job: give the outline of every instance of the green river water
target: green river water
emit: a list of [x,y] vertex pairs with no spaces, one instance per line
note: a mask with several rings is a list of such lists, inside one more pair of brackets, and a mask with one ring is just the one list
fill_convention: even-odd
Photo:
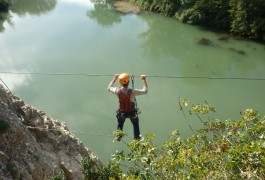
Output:
[[[9,13],[0,15],[0,77],[14,93],[26,102],[46,112],[50,117],[66,122],[70,130],[105,162],[116,149],[120,150],[126,147],[121,143],[113,142],[112,132],[116,129],[116,122],[115,113],[118,103],[117,98],[107,91],[107,86],[115,73],[127,72],[136,76],[146,74],[150,92],[145,96],[138,97],[137,101],[142,113],[140,117],[140,124],[141,134],[156,133],[156,143],[161,144],[173,130],[178,130],[184,138],[193,134],[178,106],[178,97],[188,99],[191,104],[202,103],[206,100],[216,108],[217,112],[210,116],[222,119],[231,118],[235,119],[240,117],[240,112],[248,108],[254,108],[264,115],[265,95],[265,80],[198,79],[190,78],[164,78],[169,76],[180,77],[208,77],[229,78],[233,77],[252,78],[265,78],[265,48],[264,44],[230,38],[224,41],[217,40],[223,34],[218,34],[199,27],[183,24],[173,19],[147,12],[143,12],[139,15],[130,14],[124,15],[115,11],[108,3],[97,1],[93,3],[87,0],[41,0],[37,1],[29,0],[21,0],[14,5]],[[124,140],[129,142],[132,138],[132,126],[130,121],[126,121],[124,129],[129,135]],[[200,129],[201,125],[198,119],[188,118],[190,123],[194,129]],[[197,43],[202,38],[206,38],[212,41],[213,45],[208,47]],[[142,88],[140,77],[135,77],[135,88]],[[101,76],[85,76],[76,74],[97,74]],[[73,75],[53,75],[57,73],[64,73]],[[30,74],[34,72],[47,74]],[[9,74],[14,72],[22,74]]]

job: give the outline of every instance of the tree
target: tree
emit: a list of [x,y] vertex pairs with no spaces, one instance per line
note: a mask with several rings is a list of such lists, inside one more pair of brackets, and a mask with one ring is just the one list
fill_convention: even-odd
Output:
[[230,0],[230,7],[231,5],[230,16],[232,21],[231,24],[231,29],[230,31],[235,34],[256,39],[263,39],[265,35],[265,11],[264,13],[265,5],[265,1],[263,0],[257,0],[253,1],[247,0]]
[[[120,151],[113,154],[108,166],[108,172],[114,172],[115,176],[108,176],[108,179],[124,179],[128,180],[139,179],[265,179],[265,117],[261,118],[257,111],[250,109],[245,110],[241,115],[241,119],[235,120],[230,119],[223,121],[216,119],[207,119],[208,114],[216,111],[207,101],[205,104],[192,105],[189,111],[189,115],[195,115],[203,123],[203,127],[195,133],[191,126],[194,135],[186,139],[182,139],[178,131],[175,131],[170,134],[169,139],[160,147],[152,143],[155,135],[151,134],[147,135],[139,141],[135,140],[128,143],[124,142],[129,152]],[[183,113],[186,120],[187,116],[186,107],[188,104],[186,100],[179,100],[180,109]],[[123,132],[116,132],[114,136],[125,135]],[[123,167],[126,163],[126,168]]]

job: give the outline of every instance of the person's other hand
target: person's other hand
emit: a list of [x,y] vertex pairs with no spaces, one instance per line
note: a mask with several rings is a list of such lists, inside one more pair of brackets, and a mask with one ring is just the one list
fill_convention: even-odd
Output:
[[120,74],[115,74],[114,77],[116,79],[118,79],[119,75]]
[[146,80],[146,75],[141,75],[141,79],[143,80]]

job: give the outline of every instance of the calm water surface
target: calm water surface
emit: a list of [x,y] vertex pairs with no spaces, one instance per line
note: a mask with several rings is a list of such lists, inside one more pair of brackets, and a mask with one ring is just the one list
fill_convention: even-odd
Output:
[[[105,162],[116,149],[126,149],[122,143],[112,142],[113,138],[108,136],[116,129],[115,111],[118,103],[116,97],[107,91],[107,86],[113,76],[63,76],[24,74],[7,74],[2,72],[22,72],[88,74],[98,74],[111,75],[117,73],[126,72],[136,75],[144,74],[151,76],[181,76],[188,77],[195,76],[218,77],[236,77],[265,78],[265,46],[257,43],[230,39],[224,42],[217,39],[221,36],[198,27],[182,24],[172,19],[146,12],[139,15],[123,15],[115,11],[109,4],[97,2],[93,3],[87,0],[56,0],[43,1],[23,0],[16,4],[9,13],[0,15],[0,76],[13,92],[29,104],[33,105],[46,112],[49,116],[66,122],[72,131]],[[184,138],[192,133],[178,106],[178,98],[186,98],[193,104],[202,103],[206,100],[217,108],[217,112],[212,117],[223,119],[240,117],[240,112],[250,107],[254,108],[264,115],[265,81],[227,80],[220,80],[168,78],[162,78],[148,77],[149,94],[136,99],[142,112],[140,116],[140,126],[142,134],[155,133],[158,144],[165,140],[171,131],[178,129]],[[129,121],[126,121],[124,129],[129,135],[126,141],[132,140],[132,127]],[[211,40],[215,46],[207,46],[199,45],[198,42],[203,37]],[[196,119],[189,118],[190,123],[195,129],[200,127],[200,122]],[[135,78],[135,87],[142,87],[140,78]]]

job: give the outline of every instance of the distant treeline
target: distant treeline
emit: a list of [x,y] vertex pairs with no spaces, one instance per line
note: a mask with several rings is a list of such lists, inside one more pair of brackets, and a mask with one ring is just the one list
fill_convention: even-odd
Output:
[[150,11],[157,12],[166,16],[173,17],[184,23],[206,26],[207,27],[217,30],[225,31],[237,36],[246,37],[250,39],[265,40],[265,0],[130,0],[135,4],[139,5],[142,9]]

